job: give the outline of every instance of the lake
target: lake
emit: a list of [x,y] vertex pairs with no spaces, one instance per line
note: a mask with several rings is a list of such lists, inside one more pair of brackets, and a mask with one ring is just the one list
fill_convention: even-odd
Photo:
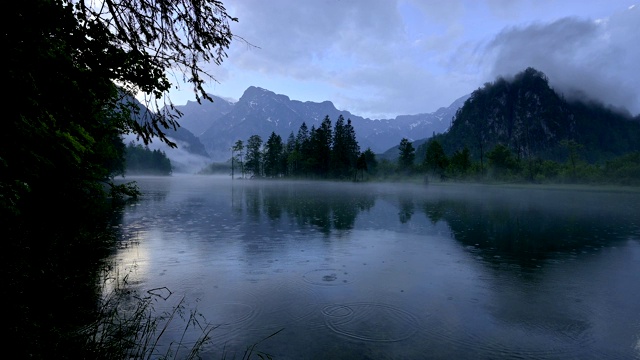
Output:
[[[120,267],[131,271],[129,282],[136,290],[165,297],[156,306],[169,309],[183,299],[187,309],[196,309],[207,322],[218,327],[210,333],[212,342],[203,347],[203,358],[241,358],[246,347],[258,342],[255,349],[281,359],[640,359],[640,191],[581,188],[447,184],[391,184],[234,180],[227,177],[175,175],[171,177],[134,177],[145,196],[125,209],[119,226],[125,244],[113,257]],[[185,323],[173,321],[163,343],[180,340]],[[186,342],[194,341],[198,331],[187,332]]]

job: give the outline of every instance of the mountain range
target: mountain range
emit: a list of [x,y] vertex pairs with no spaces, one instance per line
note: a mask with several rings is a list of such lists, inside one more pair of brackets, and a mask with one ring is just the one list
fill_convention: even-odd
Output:
[[[519,156],[537,156],[556,160],[563,156],[558,144],[562,140],[573,139],[584,146],[586,158],[590,161],[597,161],[640,149],[640,117],[618,112],[594,102],[569,101],[550,87],[544,74],[534,69],[527,69],[510,81],[502,78],[456,100],[447,107],[443,107],[432,113],[398,116],[393,119],[368,119],[337,108],[330,101],[316,102],[292,100],[287,96],[254,86],[248,88],[236,103],[211,94],[213,101],[192,102],[174,107],[182,113],[179,131],[167,136],[178,141],[179,149],[167,149],[166,153],[174,164],[180,164],[185,169],[210,163],[227,161],[231,154],[230,149],[237,140],[245,142],[253,135],[259,135],[265,142],[273,131],[286,141],[291,133],[295,136],[304,122],[309,129],[318,128],[327,115],[333,123],[342,115],[345,120],[350,119],[362,152],[368,148],[383,158],[397,158],[397,146],[404,137],[414,143],[414,148],[424,147],[427,139],[437,134],[448,154],[467,146],[476,157],[500,143],[509,147]],[[198,154],[198,161],[194,160],[186,154]]]
[[468,96],[461,97],[447,107],[443,107],[432,113],[398,116],[394,119],[370,119],[355,115],[345,110],[338,110],[331,101],[317,102],[291,100],[288,96],[280,94],[254,86],[248,88],[236,103],[212,95],[213,103],[205,100],[201,103],[189,102],[185,105],[174,106],[184,115],[179,119],[180,125],[194,134],[202,144],[213,161],[226,161],[230,156],[230,147],[238,140],[246,141],[251,135],[258,135],[265,141],[273,131],[286,140],[291,133],[296,134],[304,121],[310,130],[313,125],[317,128],[327,115],[334,123],[340,115],[352,121],[358,142],[362,150],[369,148],[376,153],[381,153],[398,144],[403,137],[410,140],[423,139],[447,130],[456,112],[464,103]]

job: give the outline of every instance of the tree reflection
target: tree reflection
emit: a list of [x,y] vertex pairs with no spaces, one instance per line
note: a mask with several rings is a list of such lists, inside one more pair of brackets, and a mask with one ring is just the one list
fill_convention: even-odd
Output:
[[[485,198],[480,201],[452,198],[424,199],[420,207],[428,219],[434,224],[440,221],[445,221],[455,239],[469,248],[493,250],[484,253],[490,261],[504,262],[505,258],[514,260],[522,265],[548,256],[552,253],[566,253],[583,251],[588,248],[596,249],[621,241],[638,236],[638,231],[631,214],[617,211],[607,211],[607,202],[603,200],[581,204],[573,198],[574,203],[544,202],[533,203],[514,200]],[[621,201],[617,196],[611,202]],[[594,208],[594,203],[599,203],[599,208]]]
[[408,197],[405,195],[401,195],[399,198],[399,211],[398,213],[399,217],[399,221],[404,224],[411,220],[414,213],[415,206],[412,198]]
[[[288,184],[263,182],[241,187],[247,212],[252,218],[256,219],[263,214],[273,221],[281,220],[285,218],[291,219],[297,226],[311,226],[328,235],[332,230],[348,230],[353,228],[356,218],[361,211],[370,209],[375,203],[374,195],[349,187],[346,192],[342,189],[338,191],[328,183],[297,184],[293,186],[286,186]],[[334,186],[343,186],[341,183]]]

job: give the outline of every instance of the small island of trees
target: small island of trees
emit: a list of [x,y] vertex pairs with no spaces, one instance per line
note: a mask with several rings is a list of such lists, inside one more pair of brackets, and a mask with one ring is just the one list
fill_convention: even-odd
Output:
[[363,180],[375,172],[377,165],[374,152],[369,148],[362,153],[356,139],[356,134],[350,119],[345,120],[341,114],[333,126],[328,114],[317,129],[313,124],[310,130],[304,121],[296,134],[291,132],[286,142],[273,131],[265,143],[259,135],[253,135],[247,139],[246,144],[241,140],[236,141],[232,149],[231,163],[233,176],[238,172],[241,178],[248,177],[256,177],[279,178],[284,177],[350,180],[356,181]]

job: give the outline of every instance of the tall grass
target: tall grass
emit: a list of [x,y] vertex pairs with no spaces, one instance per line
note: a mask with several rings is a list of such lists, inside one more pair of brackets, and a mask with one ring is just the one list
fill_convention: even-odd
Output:
[[[165,288],[147,290],[142,294],[132,288],[128,282],[129,274],[119,278],[116,271],[116,275],[103,277],[103,294],[94,321],[80,330],[78,336],[85,339],[85,351],[96,358],[103,359],[198,359],[200,350],[210,341],[210,334],[216,327],[209,324],[196,309],[186,310],[184,297],[169,311],[160,312],[155,309],[158,302],[165,302],[173,295],[169,289]],[[170,325],[178,319],[182,319],[185,323],[181,339],[162,346],[164,338]],[[188,345],[183,341],[187,331],[198,330],[200,335],[194,343]]]
[[[219,328],[219,325],[213,325],[207,322],[204,316],[195,309],[188,309],[183,297],[168,311],[158,311],[155,306],[166,307],[166,303],[174,294],[166,287],[145,290],[143,294],[134,289],[128,282],[130,273],[120,277],[110,266],[109,270],[105,269],[105,276],[102,280],[103,296],[94,321],[80,330],[77,335],[85,340],[85,355],[95,359],[127,359],[132,360],[155,359],[178,359],[183,360],[200,359],[201,352],[211,341],[211,332]],[[242,360],[248,360],[253,358],[272,359],[272,355],[260,351],[256,348],[260,343],[278,334],[282,329],[247,347],[242,356]],[[166,337],[170,326],[177,321],[181,321],[185,324],[179,340],[167,342]],[[199,334],[195,341],[186,341],[186,335],[191,332]],[[230,358],[225,349],[220,356],[221,360]]]

